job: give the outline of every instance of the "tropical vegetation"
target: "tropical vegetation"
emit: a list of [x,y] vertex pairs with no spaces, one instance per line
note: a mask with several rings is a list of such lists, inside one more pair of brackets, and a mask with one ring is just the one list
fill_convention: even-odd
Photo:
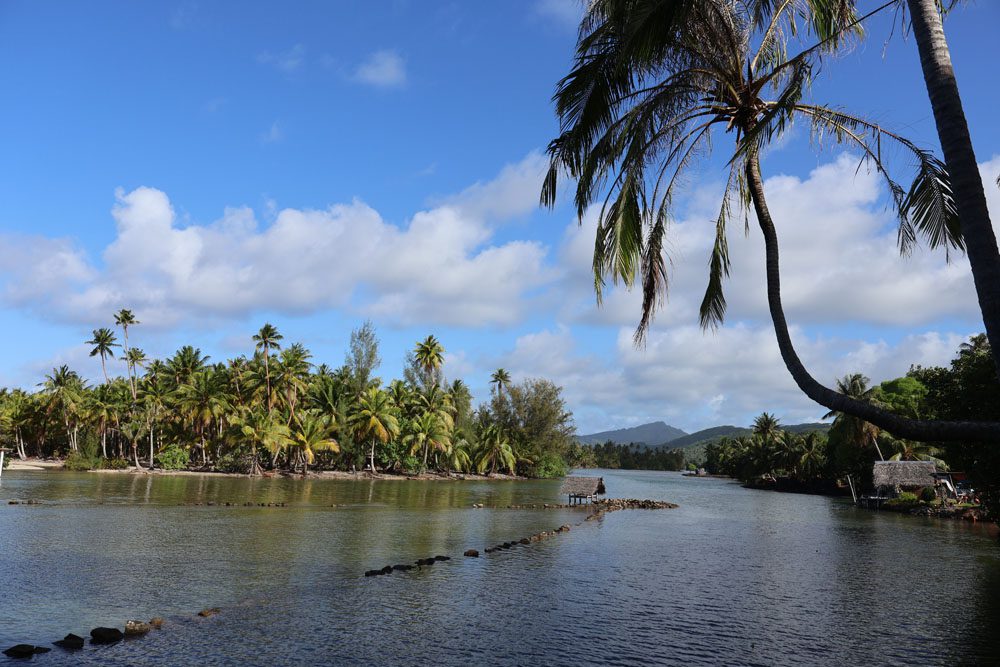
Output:
[[[352,333],[344,364],[336,368],[315,363],[309,350],[299,343],[288,344],[275,325],[266,322],[249,340],[250,354],[215,363],[198,349],[187,344],[165,359],[151,359],[130,341],[140,321],[125,308],[113,316],[124,341],[110,328],[96,328],[87,343],[101,362],[102,382],[93,385],[66,364],[53,369],[35,389],[0,389],[0,441],[21,457],[64,456],[72,468],[120,467],[215,470],[253,474],[271,470],[305,473],[316,468],[411,473],[423,471],[497,473],[539,476],[564,474],[564,456],[574,433],[572,418],[561,396],[561,388],[544,379],[526,379],[517,385],[503,368],[493,374],[490,400],[475,408],[469,387],[460,379],[448,381],[443,374],[444,347],[434,335],[418,342],[408,356],[403,378],[385,384],[374,374],[381,363],[375,329],[368,321]],[[124,376],[113,375],[115,362],[123,366]]]
[[[668,288],[665,252],[674,197],[697,158],[708,155],[719,131],[734,139],[727,160],[729,174],[715,223],[716,240],[709,260],[709,278],[700,313],[702,327],[719,326],[727,309],[722,285],[730,270],[727,231],[735,210],[753,211],[764,238],[769,310],[784,363],[804,394],[831,410],[852,415],[909,439],[988,442],[1000,436],[1000,422],[907,417],[823,385],[808,373],[793,347],[781,301],[778,239],[766,200],[761,164],[766,148],[799,121],[808,123],[816,139],[846,144],[886,182],[899,219],[899,249],[906,254],[922,235],[930,246],[963,252],[967,246],[988,332],[1000,331],[1000,262],[950,63],[935,0],[908,0],[948,166],[956,170],[955,192],[945,162],[897,133],[869,119],[807,99],[813,74],[819,60],[863,33],[852,0],[700,0],[665,2],[658,0],[596,0],[589,5],[581,25],[573,68],[559,83],[554,98],[562,132],[549,144],[550,168],[542,189],[542,204],[556,203],[557,183],[564,173],[576,181],[574,197],[580,221],[593,203],[600,206],[593,262],[595,288],[600,302],[607,275],[630,288],[638,281],[642,292],[642,313],[635,340],[641,343]],[[905,187],[882,148],[891,144],[910,156],[917,167],[911,186]],[[879,7],[876,12],[901,3],[894,0]]]

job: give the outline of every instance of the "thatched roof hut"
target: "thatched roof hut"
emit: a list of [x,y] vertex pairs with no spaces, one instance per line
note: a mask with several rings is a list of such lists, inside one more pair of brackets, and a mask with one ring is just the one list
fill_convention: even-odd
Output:
[[873,472],[873,485],[877,488],[883,487],[896,488],[916,488],[929,486],[933,487],[936,481],[934,475],[937,471],[934,463],[929,461],[883,461],[874,463]]
[[562,486],[560,493],[568,495],[571,499],[576,498],[589,498],[599,494],[605,494],[606,490],[603,482],[603,478],[587,477],[567,477]]

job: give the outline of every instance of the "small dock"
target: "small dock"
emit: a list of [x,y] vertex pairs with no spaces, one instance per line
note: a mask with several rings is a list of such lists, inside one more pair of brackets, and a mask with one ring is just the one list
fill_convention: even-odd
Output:
[[602,478],[588,477],[567,477],[564,482],[560,491],[560,495],[567,495],[569,499],[569,504],[579,504],[591,502],[601,495],[606,494],[605,486]]

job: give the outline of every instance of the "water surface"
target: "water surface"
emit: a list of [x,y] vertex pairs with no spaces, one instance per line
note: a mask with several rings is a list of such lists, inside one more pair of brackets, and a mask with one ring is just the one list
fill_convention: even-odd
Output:
[[[985,526],[862,511],[830,498],[747,490],[725,480],[681,478],[677,473],[602,471],[611,495],[677,501],[676,511],[619,511],[540,543],[471,560],[461,553],[584,519],[580,510],[471,509],[473,502],[495,506],[558,501],[559,481],[437,482],[300,480],[6,471],[0,484],[0,499],[36,499],[40,504],[0,506],[0,645],[50,642],[71,631],[83,635],[96,625],[122,625],[127,618],[168,617],[168,626],[143,639],[69,655],[58,650],[32,659],[35,664],[169,665],[418,664],[737,664],[782,665],[851,664],[994,664],[1000,655],[1000,545]],[[453,559],[422,570],[365,579],[364,570],[440,554]],[[193,616],[198,609],[218,606],[224,612],[207,620]],[[286,503],[286,508],[244,507],[243,502]]]

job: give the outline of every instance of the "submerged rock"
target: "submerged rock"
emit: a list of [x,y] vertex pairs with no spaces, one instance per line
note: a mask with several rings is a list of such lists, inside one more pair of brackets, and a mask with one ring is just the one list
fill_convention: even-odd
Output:
[[47,652],[49,649],[27,644],[17,644],[3,651],[6,656],[17,659],[24,658],[28,658],[32,656],[37,652]]
[[528,538],[523,538],[518,542],[521,544],[530,544],[530,541],[532,541]]
[[166,620],[161,617],[153,617],[149,622],[150,626],[155,629],[160,629],[164,624]]
[[222,610],[219,608],[207,608],[202,610],[197,613],[198,616],[206,618],[219,614]]
[[393,566],[389,565],[383,567],[380,571],[380,573],[384,575],[389,574],[391,574],[393,570]]
[[136,620],[126,621],[124,633],[126,637],[136,637],[145,635],[152,629],[150,624]]
[[109,644],[121,641],[124,637],[122,631],[117,628],[102,627],[98,627],[91,630],[91,642],[94,644]]
[[439,555],[438,555],[434,557],[434,560],[439,561],[447,561],[451,559],[449,556]]
[[78,650],[84,648],[84,638],[69,632],[63,639],[52,642],[56,645],[67,650]]
[[372,569],[374,570],[369,570],[365,572],[364,576],[367,577],[377,576],[381,574],[380,570],[376,570]]
[[467,557],[479,557],[479,551],[475,549],[469,549],[464,552],[464,556]]

